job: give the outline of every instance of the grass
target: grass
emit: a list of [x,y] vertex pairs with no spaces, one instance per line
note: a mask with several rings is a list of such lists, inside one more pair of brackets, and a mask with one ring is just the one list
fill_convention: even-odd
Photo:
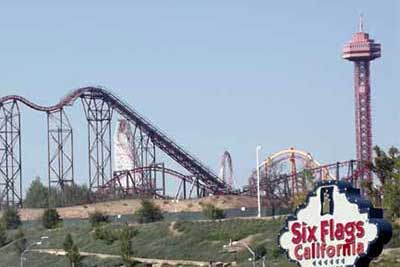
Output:
[[[269,266],[280,267],[293,267],[297,265],[288,262],[283,255],[278,255],[276,259],[272,259],[272,251],[277,249],[276,240],[276,235],[283,224],[282,220],[269,221],[253,219],[249,220],[234,219],[230,220],[210,222],[200,221],[180,221],[175,224],[174,231],[170,231],[171,222],[167,221],[137,226],[137,235],[132,238],[134,253],[135,257],[178,260],[238,262],[240,267],[249,267],[253,265],[246,260],[250,257],[247,251],[232,254],[223,249],[224,245],[228,244],[230,240],[239,240],[253,236],[251,246],[255,247],[261,244],[267,246],[268,252]],[[43,229],[37,222],[26,223],[23,227],[30,244],[40,239],[40,236],[49,236],[49,240],[44,243],[41,248],[61,249],[66,234],[71,233],[80,250],[86,252],[119,255],[119,240],[108,246],[104,241],[94,239],[93,230],[87,220],[65,221],[62,228],[49,231]],[[40,255],[29,253],[27,257],[26,266],[35,267],[49,266],[54,267],[67,267],[68,263],[65,257],[58,257],[47,255]],[[14,246],[11,244],[0,249],[0,260],[1,266],[19,266],[19,256],[15,252]],[[102,267],[121,266],[122,262],[118,259],[103,260],[93,257],[84,258],[83,267]],[[370,265],[373,267],[393,267],[399,264],[394,255],[389,255]],[[103,226],[112,230],[122,227],[122,223],[113,223]],[[398,236],[392,240],[390,247],[397,247]],[[14,235],[15,231],[8,232],[10,239]],[[395,232],[397,236],[400,230],[396,228]]]
[[[180,235],[170,229],[171,222],[161,222],[136,226],[139,233],[132,239],[134,251],[134,255],[138,257],[149,258],[177,260],[212,261],[245,261],[248,257],[247,252],[231,254],[224,250],[223,246],[228,244],[230,240],[239,240],[257,234],[267,237],[272,237],[282,225],[281,221],[270,222],[263,220],[230,220],[221,222],[200,222],[186,221],[178,222],[175,228]],[[119,240],[108,246],[104,241],[94,239],[92,228],[87,220],[78,220],[71,222],[65,222],[64,227],[49,231],[34,223],[24,225],[24,230],[31,244],[42,236],[49,236],[48,240],[40,248],[61,249],[66,234],[71,233],[74,240],[78,245],[81,251],[96,253],[119,255]],[[36,255],[29,257],[29,266],[48,266],[68,266],[64,257],[47,256],[43,255],[39,257]],[[6,266],[17,266],[19,259],[12,244],[0,250],[0,262]],[[85,259],[85,266],[118,266],[118,260],[112,260],[112,264],[93,259]],[[270,247],[275,245],[275,239],[257,238],[254,245],[264,243]],[[115,230],[123,224],[114,223],[103,226]],[[9,232],[9,237],[13,236],[14,232]]]

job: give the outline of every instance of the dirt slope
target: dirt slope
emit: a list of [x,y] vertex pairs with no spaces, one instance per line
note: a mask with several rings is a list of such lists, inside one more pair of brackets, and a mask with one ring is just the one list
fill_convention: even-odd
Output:
[[[246,207],[248,208],[257,206],[257,201],[255,198],[243,196],[213,196],[211,197],[195,200],[183,200],[179,201],[169,200],[155,200],[155,203],[160,207],[163,212],[197,212],[202,210],[202,204],[210,203],[222,209],[228,209]],[[111,216],[120,215],[133,214],[140,206],[140,200],[119,200],[121,201],[116,201],[92,204],[57,209],[63,219],[86,218],[95,211],[99,211],[104,212]],[[21,209],[20,214],[23,221],[39,219],[44,210],[41,209]]]

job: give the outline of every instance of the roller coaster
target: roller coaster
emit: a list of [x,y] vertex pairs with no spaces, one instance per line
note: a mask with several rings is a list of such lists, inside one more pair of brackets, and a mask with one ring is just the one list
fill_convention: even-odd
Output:
[[[311,154],[294,148],[290,148],[278,152],[266,158],[258,167],[260,172],[260,189],[263,195],[265,202],[265,206],[270,208],[279,207],[289,207],[294,199],[312,189],[316,182],[324,180],[344,180],[349,182],[356,186],[360,185],[360,178],[368,170],[366,166],[355,160],[353,160],[324,165],[315,160]],[[257,194],[257,181],[256,170],[254,170],[249,178],[249,182],[244,191],[248,194],[254,196]]]
[[[22,154],[21,131],[22,117],[20,106],[24,105],[30,109],[47,115],[48,176],[48,186],[62,189],[75,183],[74,141],[74,132],[68,112],[70,108],[80,101],[83,107],[83,113],[87,128],[88,173],[87,184],[94,197],[104,199],[109,196],[120,197],[142,197],[183,199],[203,197],[218,194],[241,194],[256,195],[256,169],[250,176],[248,185],[240,192],[235,189],[232,158],[229,152],[225,152],[221,158],[218,175],[196,158],[185,150],[116,95],[102,88],[94,87],[86,87],[69,92],[58,104],[48,107],[35,104],[27,99],[16,95],[0,97],[0,208],[12,206],[20,207],[22,203]],[[294,198],[310,189],[316,181],[328,179],[347,180],[356,185],[367,170],[364,165],[356,161],[349,161],[323,165],[314,159],[311,154],[290,147],[266,158],[259,167],[261,178],[261,187],[266,205],[270,207],[290,205]],[[114,143],[111,137],[114,117],[119,117]],[[116,162],[112,165],[112,153],[113,149]]]
[[[20,106],[22,104],[35,111],[47,114],[48,160],[48,176],[49,186],[63,187],[74,183],[74,131],[67,110],[79,100],[81,101],[88,127],[88,184],[91,191],[102,193],[115,193],[145,195],[162,198],[168,197],[166,175],[171,175],[179,181],[178,191],[176,197],[188,198],[193,195],[200,197],[212,194],[227,194],[232,192],[232,187],[199,160],[190,154],[121,99],[103,88],[93,87],[85,87],[70,92],[55,105],[46,107],[34,103],[23,97],[16,95],[5,96],[0,98],[0,202],[2,206],[22,206],[22,172],[23,168],[22,159],[21,129],[22,117]],[[137,149],[135,153],[139,158],[131,170],[113,171],[112,160],[112,140],[111,136],[113,115],[115,112],[129,124],[132,129],[133,137]],[[164,153],[176,164],[180,166],[186,173],[167,167],[164,162],[158,162],[158,153]],[[129,183],[129,178],[142,181],[139,183]]]

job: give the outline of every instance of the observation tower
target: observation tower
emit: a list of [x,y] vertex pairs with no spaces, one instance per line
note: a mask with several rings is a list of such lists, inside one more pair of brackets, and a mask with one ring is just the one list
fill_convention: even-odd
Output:
[[[381,45],[369,38],[369,34],[364,31],[364,26],[363,17],[360,16],[359,28],[358,32],[354,34],[350,42],[345,45],[342,52],[342,58],[354,62],[355,104],[356,133],[357,155],[357,159],[364,164],[372,161],[372,149],[373,145],[372,140],[371,109],[371,96],[370,73],[370,62],[375,59],[381,57]],[[372,173],[370,170],[366,170],[360,178],[372,182]]]

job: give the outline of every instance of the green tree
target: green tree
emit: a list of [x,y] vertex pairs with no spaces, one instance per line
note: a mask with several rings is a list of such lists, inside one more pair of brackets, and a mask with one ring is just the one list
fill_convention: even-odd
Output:
[[24,206],[28,208],[44,208],[48,207],[48,188],[43,185],[40,180],[40,177],[36,177],[35,179],[30,185],[28,189],[24,203]]
[[0,222],[1,223],[9,230],[17,229],[18,227],[22,225],[21,219],[17,210],[12,208],[5,210],[5,212],[4,212]]
[[149,223],[158,221],[163,220],[163,216],[161,211],[160,208],[151,201],[147,200],[142,200],[141,203],[141,208],[134,214],[137,216],[140,223]]
[[63,244],[63,248],[66,252],[71,251],[72,248],[74,244],[74,242],[71,234],[67,234],[67,235],[64,240]]
[[393,220],[400,217],[400,153],[398,149],[394,147],[390,148],[387,153],[378,147],[373,148],[376,155],[372,164],[369,166],[376,175],[380,182],[375,188],[371,182],[364,182],[363,187],[370,199],[376,204],[380,204],[383,197],[383,206]]
[[81,266],[81,262],[82,258],[80,254],[78,246],[74,243],[72,236],[69,233],[65,238],[64,242],[63,243],[63,248],[65,251],[71,267],[77,267]]
[[60,224],[62,221],[62,220],[59,214],[56,209],[46,209],[43,214],[42,217],[42,223],[44,228],[49,229],[57,228]]
[[50,188],[49,199],[49,203],[51,207],[64,207],[68,206],[81,205],[89,203],[90,199],[90,191],[86,185],[81,185],[73,184],[71,185],[64,185],[63,189],[57,188],[54,187]]
[[122,229],[120,233],[120,242],[121,246],[120,247],[120,251],[121,257],[125,266],[128,267],[133,267],[134,265],[134,261],[132,260],[133,252],[132,242],[131,240],[134,236],[136,233],[133,229],[126,224]]
[[23,231],[20,227],[14,237],[14,245],[16,250],[19,255],[26,249],[27,245],[27,240]]
[[7,244],[7,237],[6,228],[3,223],[0,223],[0,247],[2,247]]

